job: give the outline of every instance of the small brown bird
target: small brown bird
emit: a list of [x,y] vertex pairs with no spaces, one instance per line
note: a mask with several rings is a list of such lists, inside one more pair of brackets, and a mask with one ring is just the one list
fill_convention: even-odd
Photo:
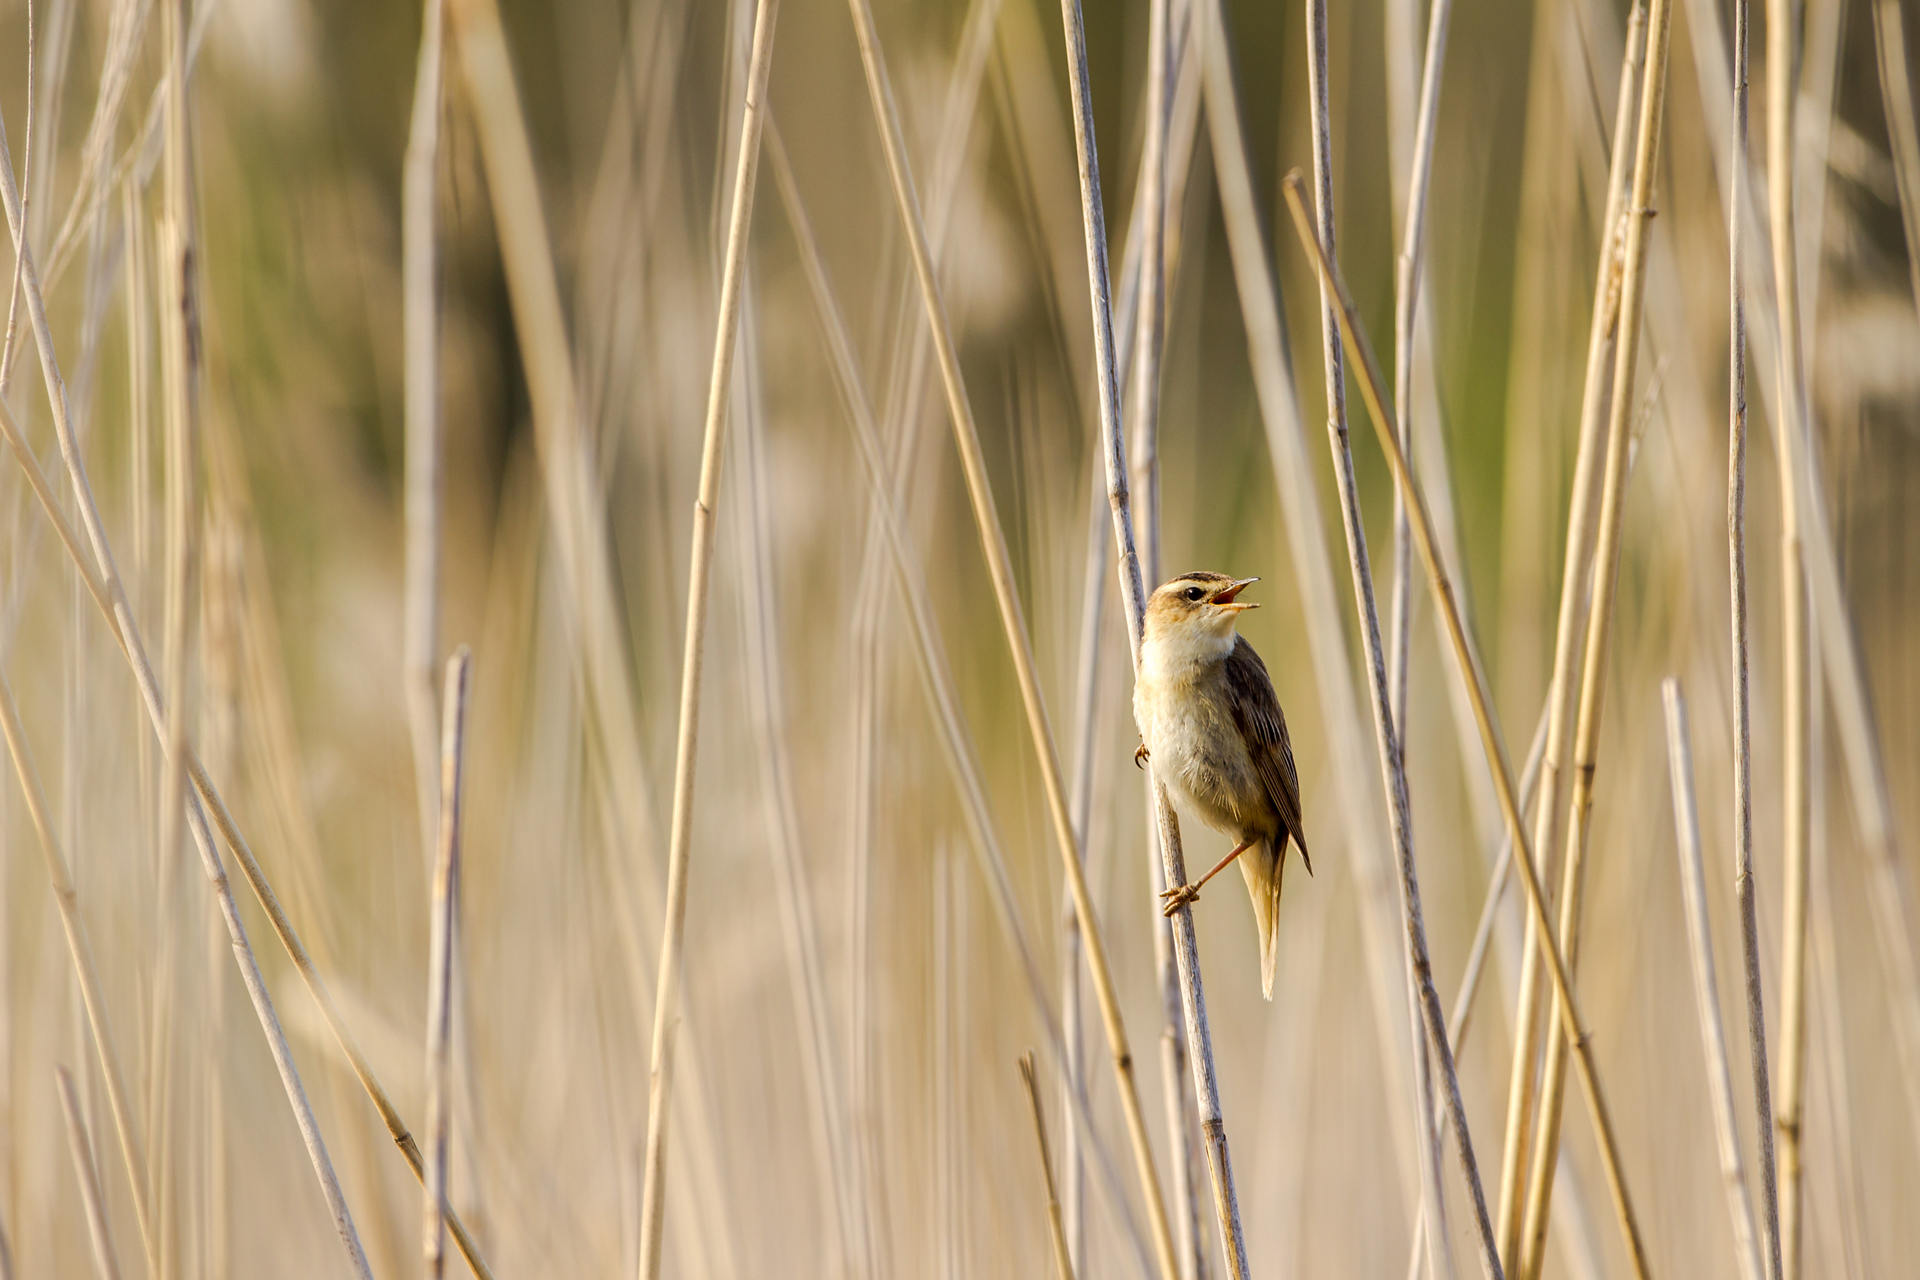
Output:
[[1161,781],[1208,825],[1237,841],[1231,853],[1198,881],[1166,890],[1166,915],[1197,899],[1201,886],[1237,859],[1252,899],[1261,945],[1263,993],[1271,1000],[1276,956],[1276,918],[1288,839],[1297,844],[1309,874],[1312,868],[1303,834],[1298,779],[1284,716],[1263,661],[1234,627],[1238,613],[1258,605],[1238,602],[1237,595],[1258,578],[1235,580],[1216,573],[1194,571],[1162,584],[1148,601],[1133,707],[1143,743],[1135,758],[1150,758]]

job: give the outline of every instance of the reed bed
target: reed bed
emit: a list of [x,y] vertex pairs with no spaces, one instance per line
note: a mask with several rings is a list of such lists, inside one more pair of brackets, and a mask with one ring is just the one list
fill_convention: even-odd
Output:
[[[1920,181],[1915,24],[1901,6],[1575,0],[1571,5],[982,0],[777,5],[770,0],[424,0],[409,6],[0,0],[0,289],[0,728],[0,1277],[319,1275],[974,1276],[1844,1277],[1897,1274],[1920,1249],[1920,866],[1920,649]],[[1261,999],[1252,915],[1231,875],[1168,922],[1153,893],[1226,846],[1132,766],[1131,649],[1153,579],[1196,567],[1262,577],[1242,622],[1287,709],[1317,873],[1287,877],[1273,1003]],[[1361,395],[1380,432],[1343,422],[1342,389]]]

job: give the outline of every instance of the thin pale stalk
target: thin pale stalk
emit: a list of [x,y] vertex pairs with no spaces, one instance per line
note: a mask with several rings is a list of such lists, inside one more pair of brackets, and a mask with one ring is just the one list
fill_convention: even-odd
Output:
[[1783,695],[1782,734],[1783,938],[1781,968],[1781,1072],[1775,1119],[1780,1138],[1778,1184],[1782,1277],[1794,1280],[1801,1274],[1804,1205],[1802,1129],[1806,1070],[1805,999],[1808,869],[1808,600],[1801,532],[1803,514],[1798,478],[1810,424],[1800,318],[1799,274],[1794,231],[1794,89],[1797,67],[1796,12],[1789,0],[1767,0],[1767,186],[1780,354],[1773,414],[1780,484]]
[[1038,683],[1029,634],[1016,589],[1011,561],[986,473],[976,427],[934,270],[890,84],[867,0],[849,0],[876,120],[880,130],[897,205],[906,231],[947,396],[950,417],[1003,626],[1016,669],[1030,733],[1039,763],[1056,841],[1078,913],[1089,966],[1102,1012],[1138,1173],[1164,1277],[1171,1280],[1178,1274],[1164,1205],[1134,1081],[1131,1056],[1099,926],[1092,907],[1053,736]]
[[1728,1203],[1737,1260],[1744,1280],[1762,1280],[1763,1272],[1756,1226],[1746,1184],[1713,957],[1707,895],[1694,786],[1691,743],[1685,698],[1676,679],[1670,676],[1662,683],[1676,837],[1697,1007],[1712,1103],[1721,1171]]
[[[1285,319],[1265,237],[1266,221],[1255,196],[1221,0],[1202,0],[1204,89],[1216,179],[1248,347],[1248,357],[1301,600],[1299,610],[1313,664],[1323,726],[1330,743],[1334,783],[1353,828],[1348,835],[1362,896],[1363,948],[1384,1078],[1396,1089],[1412,1067],[1404,1027],[1405,965],[1387,836],[1368,780],[1369,766],[1348,643],[1342,629],[1333,568],[1289,358]],[[1403,1107],[1388,1107],[1404,1190],[1415,1196],[1417,1134]]]
[[[1413,849],[1408,790],[1400,738],[1393,717],[1386,661],[1348,435],[1340,322],[1330,283],[1322,280],[1320,312],[1328,435],[1369,679],[1368,688],[1380,770],[1399,875],[1400,903],[1405,923],[1411,1011],[1424,1022],[1426,1046],[1415,1043],[1413,1085],[1415,1133],[1425,1139],[1419,1164],[1423,1202],[1434,1206],[1437,1217],[1442,1201],[1433,1151],[1433,1092],[1429,1070],[1436,1057],[1446,1090],[1464,1176],[1475,1214],[1483,1273],[1492,1280],[1502,1273],[1459,1088],[1456,1069],[1432,975]],[[1306,8],[1310,114],[1312,126],[1315,221],[1310,229],[1316,253],[1332,255],[1335,235],[1331,135],[1328,102],[1327,11],[1325,0],[1310,0]],[[1289,186],[1289,199],[1297,201],[1298,192]]]
[[1068,1249],[1041,1103],[1035,1076],[1033,1055],[1031,1050],[1020,1057],[1019,1066],[1023,1084],[1029,1100],[1038,1154],[1045,1186],[1050,1235],[1057,1280],[1074,1280],[1074,1267]]
[[[1603,427],[1611,400],[1611,367],[1620,330],[1622,216],[1634,170],[1627,139],[1633,133],[1645,51],[1645,8],[1636,2],[1629,19],[1619,83],[1600,250],[1598,259],[1559,599],[1553,664],[1547,696],[1548,729],[1534,824],[1534,847],[1544,858],[1558,848],[1577,690],[1574,674],[1588,620],[1596,490],[1602,473]],[[1546,1012],[1538,993],[1541,947],[1534,923],[1529,919],[1522,965],[1503,1157],[1499,1223],[1503,1256],[1510,1264],[1519,1261],[1527,1152],[1535,1115],[1539,1042]],[[1550,867],[1536,866],[1538,874],[1551,875]]]
[[119,1280],[120,1273],[105,1207],[103,1191],[92,1156],[92,1142],[79,1106],[71,1076],[65,1066],[57,1066],[56,1071],[57,1086],[68,1135],[70,1149],[80,1187],[97,1271],[102,1280]]
[[424,851],[433,849],[440,809],[438,790],[439,749],[435,739],[438,714],[434,684],[438,646],[441,539],[440,400],[438,370],[438,319],[436,291],[436,183],[442,91],[444,0],[426,0],[402,190],[402,267],[405,361],[405,584],[403,668]]
[[431,1280],[439,1280],[444,1272],[445,1221],[448,1190],[451,1032],[457,941],[462,831],[462,793],[471,655],[464,644],[447,660],[441,734],[438,839],[433,873],[426,1057],[426,1136],[422,1247],[426,1271]]
[[0,673],[0,724],[44,857],[102,1078],[116,1135],[129,1180],[129,1188],[151,1275],[160,1273],[149,1218],[147,1166],[126,1085],[108,1025],[104,1000],[69,865],[59,842],[50,811],[9,684]]
[[[1086,245],[1103,453],[1118,556],[1131,662],[1137,672],[1143,635],[1146,597],[1132,519],[1125,444],[1121,424],[1105,228],[1087,65],[1084,27],[1078,0],[1061,0]],[[1238,1280],[1246,1280],[1248,1267],[1218,1086],[1190,906],[1182,908],[1172,917],[1189,1052],[1203,1141],[1207,1149],[1217,1225],[1228,1272]],[[1164,787],[1154,780],[1155,823],[1167,884],[1180,885],[1186,881],[1178,824]]]
[[[1161,480],[1158,453],[1160,394],[1166,325],[1168,187],[1167,152],[1171,101],[1168,86],[1171,67],[1169,0],[1150,0],[1145,132],[1134,224],[1140,228],[1139,285],[1132,363],[1134,412],[1133,487],[1139,495],[1142,568],[1147,582],[1158,582],[1161,572]],[[1196,1177],[1188,1134],[1188,1112],[1178,976],[1171,924],[1159,915],[1157,897],[1149,897],[1148,904],[1164,1021],[1160,1039],[1163,1097],[1172,1185],[1170,1210],[1182,1280],[1197,1280],[1205,1273],[1205,1248],[1199,1228]],[[1157,859],[1149,859],[1149,889],[1155,894],[1166,888]],[[1149,824],[1154,819],[1154,785],[1149,779],[1144,788]]]
[[1771,1095],[1753,865],[1751,703],[1749,647],[1750,630],[1746,558],[1747,348],[1744,264],[1746,223],[1750,31],[1750,0],[1735,0],[1732,88],[1732,140],[1729,153],[1731,197],[1728,216],[1730,320],[1728,523],[1734,731],[1733,758],[1735,889],[1741,923],[1744,989],[1762,1201],[1760,1220],[1768,1280],[1780,1280],[1782,1267]]
[[[1384,381],[1337,266],[1322,252],[1305,202],[1304,181],[1296,170],[1282,184],[1297,231],[1328,291],[1339,303],[1338,312],[1343,338],[1358,357],[1363,374],[1360,386],[1397,485],[1408,493],[1412,532],[1463,683],[1467,686],[1495,789],[1509,833],[1522,856],[1513,862],[1521,871],[1531,911],[1542,928],[1566,1037],[1576,1045],[1578,1074],[1586,1092],[1616,1208],[1638,1275],[1646,1275],[1643,1249],[1621,1169],[1610,1116],[1567,971],[1548,924],[1546,901],[1533,861],[1513,781],[1513,775],[1476,648],[1461,619],[1450,580],[1438,554],[1431,518],[1399,444]],[[1449,1102],[1457,1132],[1465,1129],[1456,1094]],[[1440,1024],[1436,998],[1429,1001],[1429,1027]]]
[[[0,119],[0,190],[17,254],[23,258],[22,281],[59,445],[99,570],[95,576],[69,527],[62,527],[62,537],[89,582],[89,592],[108,613],[109,620],[130,657],[143,698],[163,747],[171,746],[165,708],[113,564],[111,550],[77,445],[38,279],[26,241],[23,211],[4,137],[4,121]],[[353,1268],[364,1276],[369,1274],[348,1209],[242,921],[227,876],[197,798],[186,797],[187,820],[233,944],[236,962],[274,1059],[319,1184]],[[32,474],[39,465],[1,401],[8,442]],[[67,525],[42,476],[33,487],[58,527]]]
[[694,513],[668,873],[666,913],[660,948],[650,1062],[649,1117],[641,1217],[640,1275],[646,1280],[659,1276],[667,1125],[685,924],[701,682],[714,535],[725,430],[761,136],[779,0],[758,0],[734,179],[703,440],[701,471]]
[[[1639,349],[1655,176],[1664,106],[1671,20],[1671,0],[1654,0],[1649,17],[1646,63],[1636,141],[1631,200],[1624,213],[1626,242],[1600,504],[1592,569],[1592,598],[1588,614],[1571,758],[1573,767],[1562,858],[1557,943],[1569,966],[1577,962],[1583,897],[1610,638],[1617,587],[1634,406],[1633,387]],[[1549,1039],[1540,1084],[1539,1114],[1533,1134],[1518,1277],[1533,1280],[1540,1271],[1555,1177],[1566,1072],[1566,1040]]]
[[[1403,447],[1411,457],[1415,362],[1415,321],[1422,276],[1422,250],[1427,196],[1432,167],[1433,139],[1451,0],[1435,0],[1431,7],[1414,134],[1395,298],[1396,402]],[[1426,1240],[1429,1275],[1435,1280],[1452,1277],[1452,1258],[1446,1247],[1445,1203],[1440,1191],[1441,1129],[1433,1122],[1431,1054],[1419,1038],[1417,1011],[1412,1009],[1422,1100],[1416,1111],[1430,1140],[1422,1162],[1421,1236]],[[1394,552],[1388,667],[1389,720],[1397,727],[1402,771],[1407,731],[1407,676],[1411,614],[1411,553],[1404,501],[1395,493]]]

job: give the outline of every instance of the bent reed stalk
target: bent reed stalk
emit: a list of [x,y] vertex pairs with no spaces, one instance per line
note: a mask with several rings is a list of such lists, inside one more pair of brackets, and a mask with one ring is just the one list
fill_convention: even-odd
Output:
[[[1383,380],[1338,267],[1322,254],[1305,200],[1304,181],[1296,169],[1282,184],[1296,228],[1330,294],[1339,303],[1338,316],[1343,336],[1358,357],[1363,376],[1360,386],[1397,484],[1409,493],[1413,537],[1427,571],[1430,589],[1449,636],[1451,651],[1467,687],[1503,814],[1519,854],[1513,863],[1520,868],[1530,907],[1542,926],[1552,978],[1562,1000],[1560,1007],[1565,1034],[1575,1047],[1578,1072],[1588,1099],[1617,1212],[1638,1276],[1647,1276],[1644,1251],[1619,1162],[1618,1145],[1566,967],[1551,934],[1546,905],[1519,810],[1512,772],[1476,649],[1461,620],[1449,577],[1438,557],[1431,519],[1399,443]],[[1455,1112],[1455,1130],[1464,1130],[1464,1116]],[[1438,1021],[1436,998],[1429,1014],[1430,1024]]]

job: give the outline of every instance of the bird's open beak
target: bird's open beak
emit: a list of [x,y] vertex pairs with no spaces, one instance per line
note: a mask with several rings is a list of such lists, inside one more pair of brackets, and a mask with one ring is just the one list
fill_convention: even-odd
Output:
[[1237,603],[1235,598],[1246,587],[1261,580],[1255,576],[1250,578],[1236,581],[1214,595],[1211,602],[1215,605],[1236,612],[1259,607],[1257,603]]

